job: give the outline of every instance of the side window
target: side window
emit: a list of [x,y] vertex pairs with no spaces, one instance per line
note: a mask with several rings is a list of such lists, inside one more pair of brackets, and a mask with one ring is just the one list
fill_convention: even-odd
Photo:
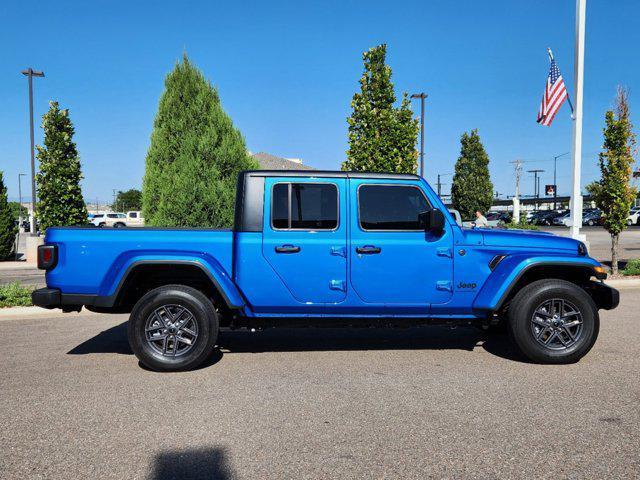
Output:
[[358,188],[359,220],[361,228],[365,230],[423,230],[419,217],[420,213],[430,210],[430,206],[421,190],[417,187],[406,185],[371,185],[363,184]]
[[133,219],[137,218],[137,212],[131,212],[130,214],[129,212],[129,217]]
[[276,229],[321,230],[332,230],[338,227],[338,191],[335,184],[295,183],[280,183],[273,186],[272,194],[272,226]]

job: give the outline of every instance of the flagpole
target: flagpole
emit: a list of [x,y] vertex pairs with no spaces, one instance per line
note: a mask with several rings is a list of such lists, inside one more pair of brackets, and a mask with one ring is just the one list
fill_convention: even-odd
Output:
[[579,233],[582,226],[582,211],[583,201],[581,193],[581,176],[582,140],[583,95],[584,63],[585,25],[586,0],[576,0],[576,17],[574,75],[576,102],[574,113],[572,158],[573,163],[572,180],[572,191],[570,203],[571,217],[571,228],[570,226],[571,237],[578,240],[585,241],[586,236]]

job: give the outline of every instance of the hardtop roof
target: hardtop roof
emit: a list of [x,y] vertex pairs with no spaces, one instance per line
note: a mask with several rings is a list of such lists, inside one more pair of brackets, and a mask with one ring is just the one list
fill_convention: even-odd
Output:
[[327,170],[249,170],[241,172],[241,175],[245,175],[253,177],[302,177],[313,178],[317,177],[332,178],[389,179],[420,180],[419,176],[415,174],[395,173],[354,172],[337,171]]

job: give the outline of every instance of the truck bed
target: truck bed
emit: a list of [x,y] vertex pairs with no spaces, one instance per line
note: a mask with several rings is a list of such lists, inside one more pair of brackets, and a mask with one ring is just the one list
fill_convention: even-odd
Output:
[[58,245],[59,254],[58,264],[46,274],[47,285],[51,288],[58,288],[67,293],[108,296],[112,294],[128,267],[137,261],[163,260],[178,260],[183,257],[193,261],[194,257],[205,263],[215,263],[230,275],[232,268],[233,234],[231,230],[144,227],[138,228],[103,229],[84,227],[61,227],[47,229],[45,243]]

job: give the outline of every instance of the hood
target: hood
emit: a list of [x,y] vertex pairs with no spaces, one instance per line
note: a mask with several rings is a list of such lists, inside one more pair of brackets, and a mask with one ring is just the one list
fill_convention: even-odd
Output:
[[547,232],[539,232],[523,230],[482,230],[485,245],[490,246],[537,248],[555,250],[568,250],[577,253],[580,242],[570,238],[558,236]]

